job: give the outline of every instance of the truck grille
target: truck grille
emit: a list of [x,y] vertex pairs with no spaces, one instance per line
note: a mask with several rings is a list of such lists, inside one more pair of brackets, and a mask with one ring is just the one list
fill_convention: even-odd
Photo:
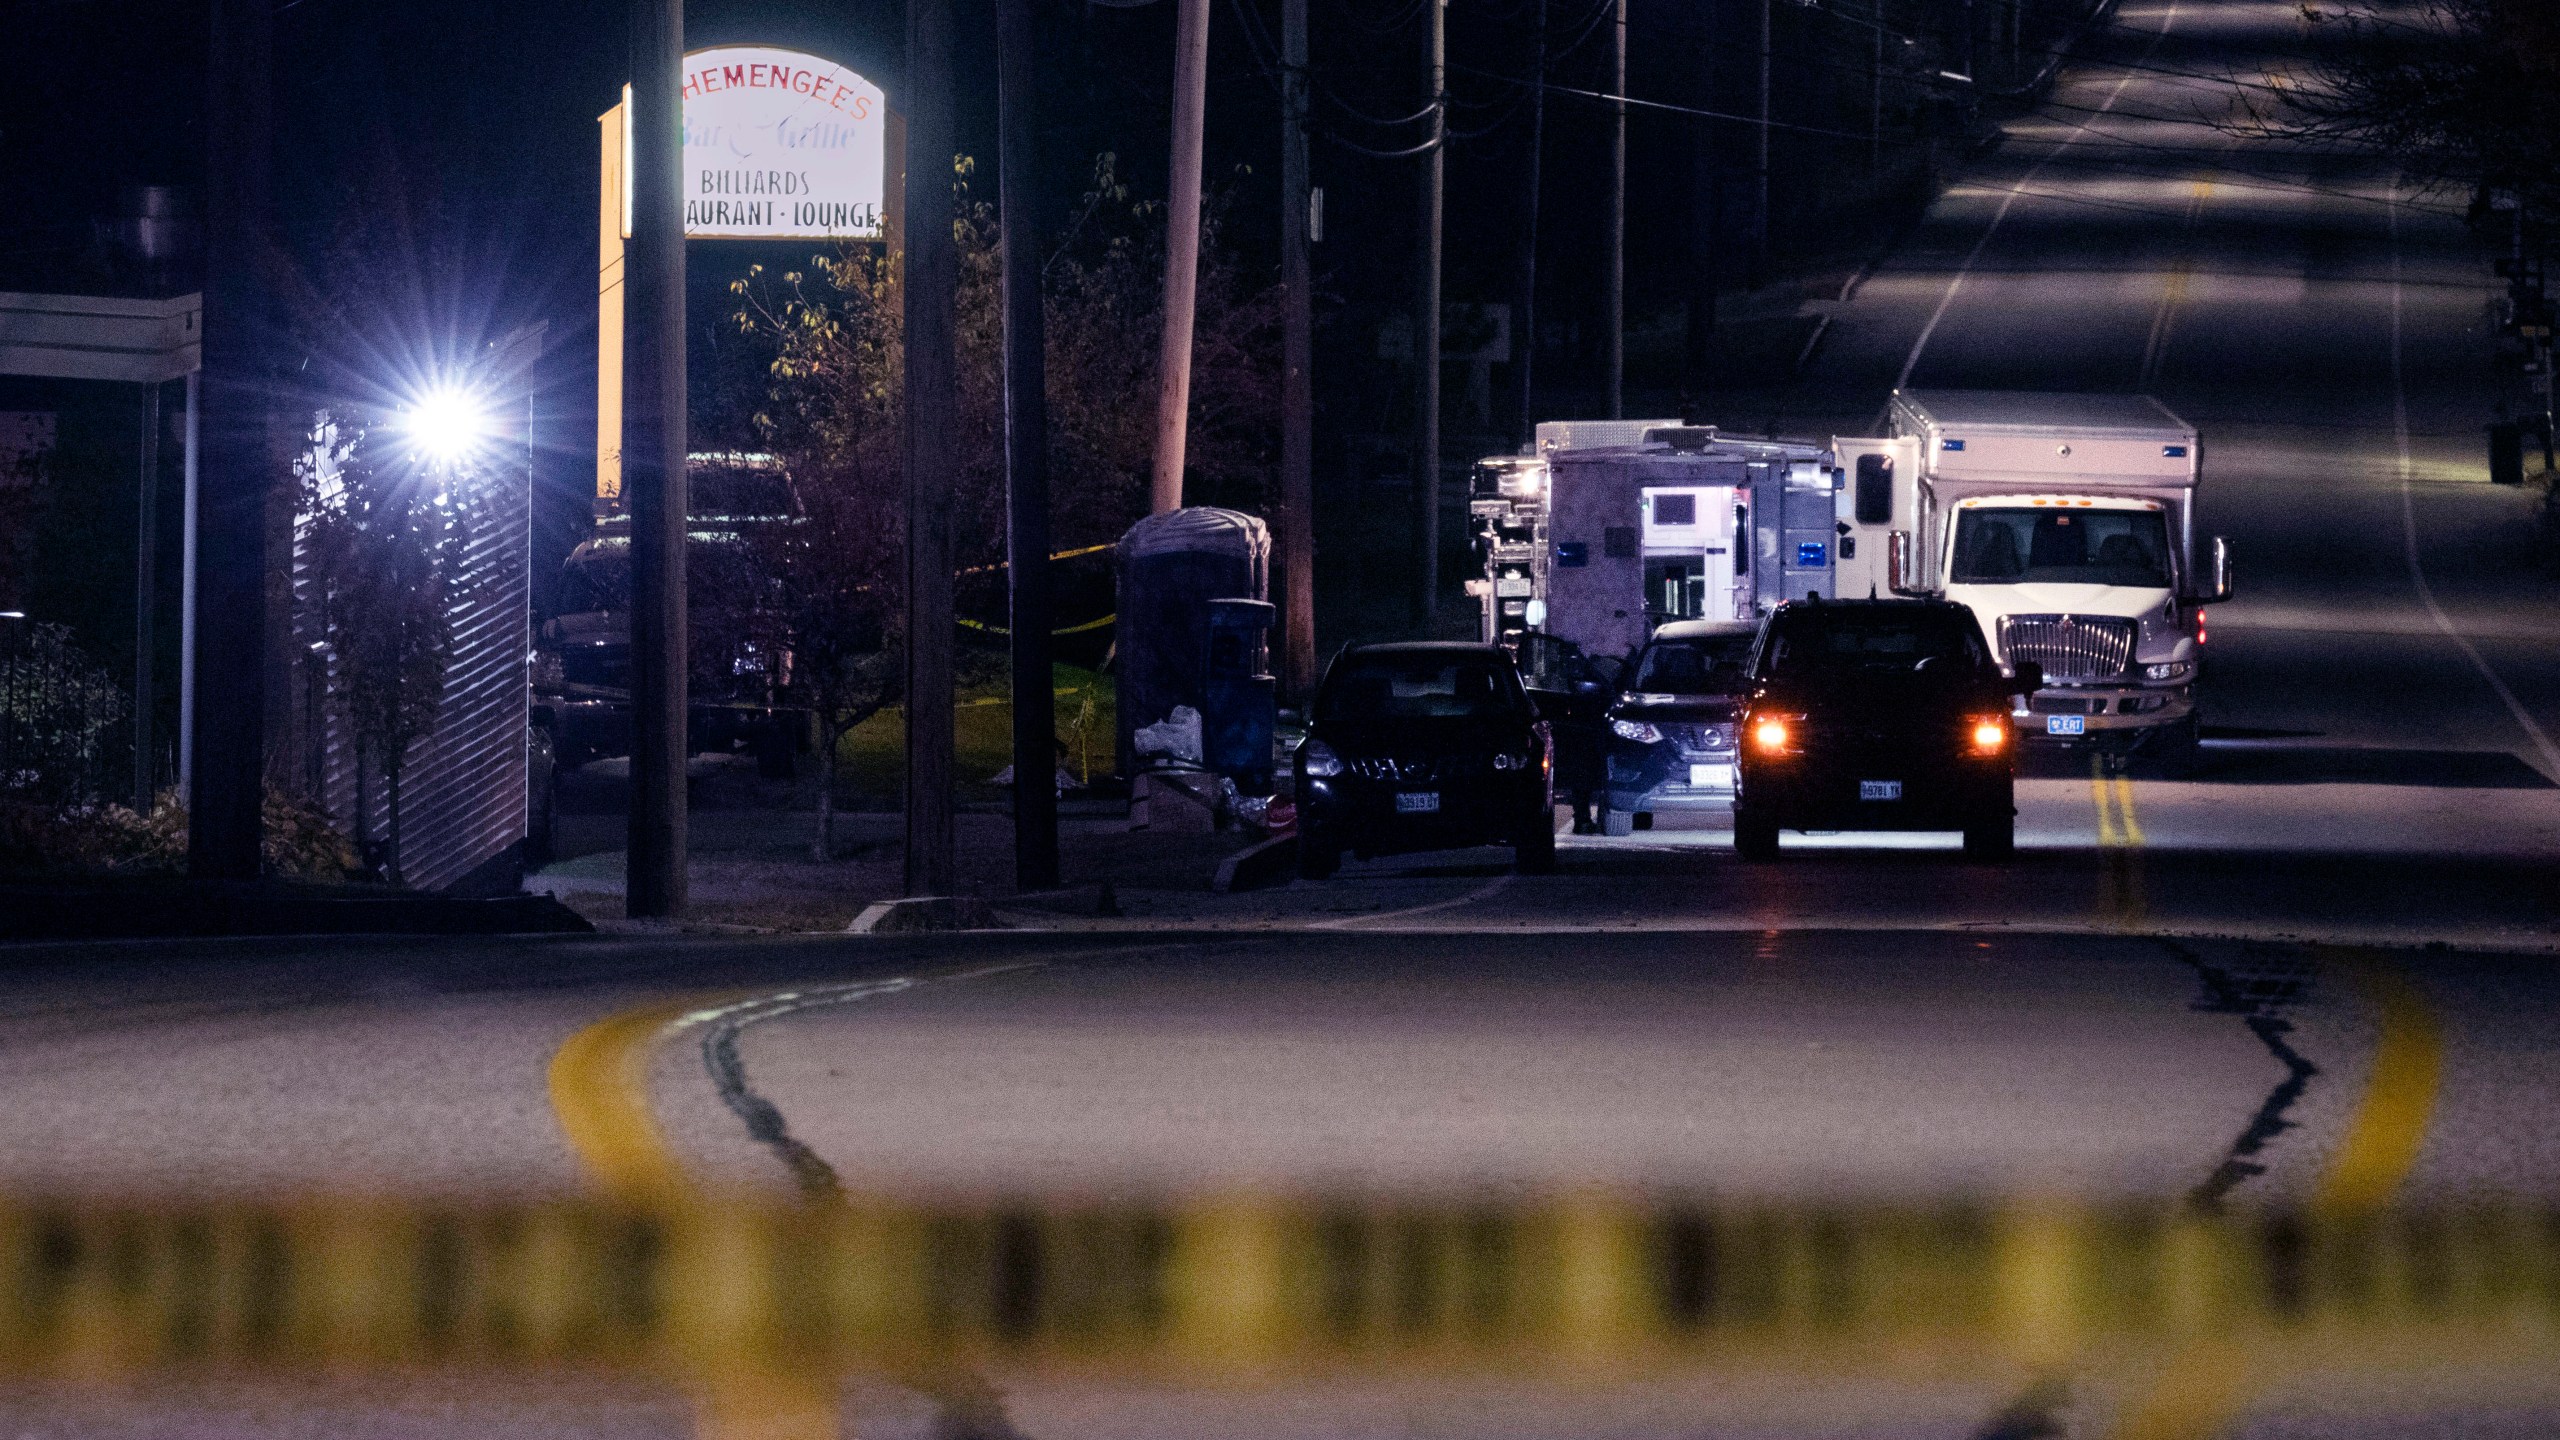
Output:
[[1998,632],[2005,661],[2013,667],[2024,660],[2038,663],[2048,678],[2059,680],[2097,680],[2119,678],[2128,670],[2133,654],[2136,624],[2129,618],[2058,615],[2023,615],[2000,618]]

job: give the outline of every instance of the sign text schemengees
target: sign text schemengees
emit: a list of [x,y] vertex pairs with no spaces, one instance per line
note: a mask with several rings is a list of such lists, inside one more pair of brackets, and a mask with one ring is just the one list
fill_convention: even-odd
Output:
[[882,239],[887,111],[882,89],[838,64],[802,53],[765,46],[731,46],[702,50],[686,57],[683,83],[684,231],[688,237]]

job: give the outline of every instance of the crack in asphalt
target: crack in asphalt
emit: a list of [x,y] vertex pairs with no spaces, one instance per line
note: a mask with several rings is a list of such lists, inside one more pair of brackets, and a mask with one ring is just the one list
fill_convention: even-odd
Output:
[[[2212,1171],[2183,1197],[2187,1207],[2201,1214],[2218,1214],[2233,1191],[2267,1172],[2266,1151],[2275,1140],[2299,1126],[2289,1116],[2321,1069],[2290,1044],[2291,1022],[2282,1012],[2306,999],[2318,974],[2316,963],[2262,946],[2247,946],[2243,963],[2224,966],[2171,938],[2154,937],[2167,952],[2194,972],[2205,992],[2189,1006],[2196,1013],[2235,1015],[2284,1070],[2284,1076],[2265,1094]],[[2071,1401],[2068,1376],[2050,1376],[2037,1381],[1972,1433],[1971,1440],[2039,1440],[2068,1433],[2063,1413]]]
[[[2316,977],[2316,964],[2300,958],[2267,954],[2261,963],[2221,966],[2176,941],[2163,939],[2161,945],[2195,972],[2206,994],[2190,1007],[2200,1013],[2235,1015],[2285,1071],[2284,1078],[2271,1088],[2209,1175],[2186,1194],[2187,1205],[2200,1213],[2217,1213],[2234,1190],[2268,1170],[2262,1158],[2272,1142],[2297,1126],[2289,1115],[2321,1069],[2290,1044],[2291,1022],[2282,1012],[2306,998]],[[2259,947],[2248,947],[2243,955],[2257,954]]]
[[919,982],[905,978],[789,992],[702,1013],[702,1023],[709,1025],[700,1044],[704,1065],[724,1106],[740,1119],[752,1139],[772,1150],[787,1168],[804,1198],[841,1199],[841,1178],[821,1156],[791,1133],[780,1109],[752,1087],[738,1049],[739,1036],[750,1026],[811,1008],[846,1003],[909,989]]
[[[907,976],[892,979],[789,991],[695,1013],[678,1022],[679,1028],[700,1024],[708,1027],[700,1045],[704,1064],[724,1105],[741,1120],[750,1136],[781,1158],[805,1199],[840,1203],[844,1192],[839,1173],[810,1147],[791,1133],[780,1108],[753,1088],[737,1043],[748,1027],[804,1011],[905,991],[930,982]],[[1026,1440],[1007,1415],[1002,1392],[974,1368],[961,1367],[896,1377],[937,1406],[932,1431],[935,1440]],[[933,977],[940,981],[972,979],[1040,967],[1047,961],[1028,961]],[[1081,958],[1155,947],[1135,946],[1065,958]]]

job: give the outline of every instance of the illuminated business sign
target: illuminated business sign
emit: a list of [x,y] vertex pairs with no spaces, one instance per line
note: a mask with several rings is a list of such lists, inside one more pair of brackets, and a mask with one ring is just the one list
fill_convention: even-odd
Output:
[[693,238],[882,239],[885,192],[886,106],[881,88],[838,64],[804,53],[763,46],[728,46],[687,55],[683,72],[684,231]]

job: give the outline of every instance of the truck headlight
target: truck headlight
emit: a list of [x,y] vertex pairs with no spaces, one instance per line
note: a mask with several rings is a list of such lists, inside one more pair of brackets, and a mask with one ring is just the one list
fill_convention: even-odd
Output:
[[2182,680],[2190,676],[2195,668],[2192,662],[2167,662],[2145,665],[2143,671],[2146,680],[2153,682],[2166,682]]
[[1621,738],[1643,744],[1659,743],[1663,738],[1660,729],[1650,722],[1619,718],[1611,720],[1610,727],[1613,733]]
[[1321,740],[1308,739],[1301,746],[1298,757],[1304,773],[1312,777],[1330,777],[1342,774],[1344,767],[1339,755]]

